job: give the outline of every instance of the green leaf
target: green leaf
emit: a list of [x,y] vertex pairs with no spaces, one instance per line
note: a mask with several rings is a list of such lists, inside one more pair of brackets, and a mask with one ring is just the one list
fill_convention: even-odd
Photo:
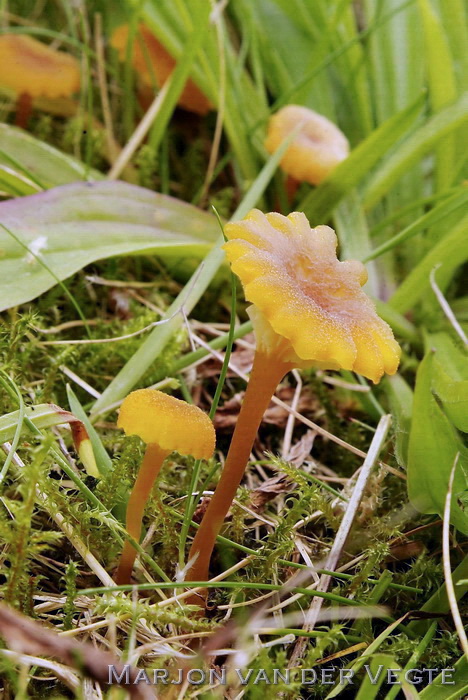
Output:
[[390,305],[402,314],[412,308],[417,301],[426,295],[432,294],[430,287],[430,273],[435,266],[440,265],[437,271],[437,284],[443,291],[451,281],[454,271],[468,259],[468,216],[465,216],[458,225],[432,248],[406,278],[393,295],[389,301]]
[[413,398],[413,393],[410,387],[400,375],[397,374],[393,376],[384,378],[385,387],[389,396],[391,407],[396,420],[395,441],[395,451],[398,462],[402,467],[406,468],[408,457],[408,450],[409,438],[412,414]]
[[0,164],[0,191],[2,195],[18,197],[36,193],[42,189],[35,183],[26,176],[20,173],[13,168],[3,164]]
[[432,390],[442,404],[444,411],[455,427],[464,432],[468,432],[468,364],[466,354],[458,348],[447,334],[439,333],[430,337],[431,348],[435,350],[433,369]]
[[122,182],[100,182],[65,185],[46,192],[0,203],[0,223],[12,232],[31,252],[26,251],[5,229],[0,228],[0,248],[3,254],[0,260],[0,310],[32,300],[53,286],[57,281],[40,261],[50,268],[58,279],[63,280],[94,261],[118,255],[139,254],[157,254],[162,256],[203,257],[218,237],[218,225],[214,216],[173,198]]
[[438,404],[432,392],[434,352],[429,351],[421,363],[418,370],[413,405],[413,417],[409,441],[408,460],[408,492],[410,500],[417,510],[424,513],[438,513],[442,518],[450,474],[458,452],[460,456],[455,474],[451,507],[451,523],[461,531],[468,535],[468,514],[459,505],[457,496],[467,489],[467,473],[468,465],[467,452],[456,431]]
[[430,346],[437,354],[437,359],[443,363],[448,373],[455,379],[468,379],[468,365],[466,361],[466,353],[459,348],[453,341],[450,335],[445,332],[431,334],[429,341]]
[[[74,415],[53,404],[39,404],[39,405],[27,407],[25,411],[25,416],[30,419],[38,429],[44,429],[78,420]],[[1,416],[0,419],[0,444],[12,440],[14,436],[20,417],[20,411],[18,410]],[[28,429],[25,422],[23,425],[23,432],[27,433]]]
[[464,432],[468,432],[468,380],[460,381],[453,381],[451,377],[446,373],[441,363],[435,360],[434,365],[433,390],[443,405],[444,411],[453,423],[455,427]]
[[[105,176],[95,170],[89,170],[84,163],[35,138],[28,133],[18,128],[2,123],[0,127],[0,167],[3,172],[0,181],[0,186],[6,187],[4,181],[6,169],[11,179],[14,174],[19,181],[30,181],[36,185],[35,190],[49,188],[86,179],[98,180]],[[23,190],[18,194],[29,194],[30,192]],[[10,194],[17,196],[18,192],[11,191]]]
[[425,687],[420,693],[421,700],[459,700],[468,694],[468,661],[464,655],[454,664],[454,673],[449,675],[440,673],[431,684]]

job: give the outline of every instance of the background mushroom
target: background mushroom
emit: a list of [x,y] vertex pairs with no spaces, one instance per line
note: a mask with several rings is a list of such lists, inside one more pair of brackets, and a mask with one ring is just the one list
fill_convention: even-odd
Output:
[[[146,444],[146,451],[127,505],[126,520],[127,531],[135,540],[139,541],[145,505],[150,495],[152,487],[166,457],[174,451],[200,459],[208,459],[213,455],[215,444],[215,431],[210,419],[201,409],[159,391],[151,389],[142,389],[133,392],[126,397],[122,404],[118,420],[118,427],[122,428],[127,435],[138,435]],[[133,546],[127,541],[124,546],[115,580],[120,584],[129,583],[136,552]]]
[[252,371],[220,480],[193,541],[189,557],[194,562],[187,575],[187,581],[205,581],[208,577],[209,562],[215,541],[241,481],[261,419],[279,382],[286,373],[294,368],[346,369],[356,371],[377,383],[384,373],[395,374],[399,363],[400,349],[388,325],[377,316],[374,305],[361,288],[368,278],[364,266],[358,261],[340,262],[336,256],[337,239],[333,230],[326,225],[311,229],[304,214],[296,212],[286,217],[276,213],[265,214],[253,209],[243,221],[225,225],[225,234],[228,241],[224,247],[234,273],[238,275],[244,287],[246,299],[254,304],[247,310],[253,322],[256,339],[256,349]]
[[[132,64],[140,83],[139,92],[140,98],[145,108],[149,105],[153,98],[155,87],[161,88],[170,76],[176,64],[176,60],[172,57],[149,29],[140,23],[132,48]],[[189,78],[180,96],[178,104],[185,109],[200,115],[205,115],[212,109],[212,105],[193,81]],[[126,59],[129,36],[129,25],[121,25],[112,33],[111,44],[118,52],[119,57],[122,62]]]
[[349,155],[349,143],[345,136],[338,127],[325,117],[306,107],[297,105],[286,105],[270,118],[264,146],[270,154],[274,152],[284,140],[298,125],[302,124],[300,131],[288,147],[282,159],[280,164],[285,173],[289,176],[287,184],[289,199],[291,201],[300,182],[305,182],[315,185],[319,184]]
[[52,49],[44,44],[28,36],[19,34],[2,34],[0,38],[0,64],[2,68],[0,80],[0,87],[13,91],[17,96],[17,110],[15,122],[17,126],[26,127],[31,111],[33,99],[41,97],[50,98],[67,97],[78,91],[80,87],[80,71],[79,62],[72,56],[66,53]]

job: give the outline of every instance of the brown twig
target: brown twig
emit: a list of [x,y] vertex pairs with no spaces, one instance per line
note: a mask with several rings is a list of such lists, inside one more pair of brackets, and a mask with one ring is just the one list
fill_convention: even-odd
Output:
[[[111,654],[98,649],[93,645],[65,638],[22,615],[4,604],[0,604],[0,634],[6,642],[10,649],[22,654],[52,656],[65,664],[78,670],[84,675],[102,684],[103,688],[107,686],[109,678],[109,667],[114,668],[118,678],[123,672],[122,683],[114,675],[115,685],[122,685],[134,700],[155,700],[156,695],[145,683],[134,684],[139,671],[134,667],[130,667],[128,676],[124,673],[126,667]],[[128,677],[130,683],[124,683]]]

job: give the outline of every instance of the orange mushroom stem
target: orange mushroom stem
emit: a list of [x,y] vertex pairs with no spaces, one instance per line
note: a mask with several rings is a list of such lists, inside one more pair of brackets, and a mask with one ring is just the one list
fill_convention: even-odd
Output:
[[16,112],[14,124],[21,128],[26,129],[30,119],[32,111],[32,104],[33,106],[32,98],[30,94],[26,92],[20,94],[17,98],[16,105]]
[[253,322],[257,346],[251,375],[221,477],[192,544],[188,560],[193,562],[186,578],[190,581],[203,581],[208,579],[209,564],[215,541],[241,481],[262,416],[269,403],[279,381],[292,368],[348,369],[356,371],[377,383],[384,373],[395,374],[399,363],[400,350],[388,325],[377,316],[374,305],[361,288],[368,279],[364,266],[358,261],[340,262],[336,256],[337,239],[334,231],[325,225],[312,229],[304,214],[295,212],[286,217],[276,213],[265,214],[253,209],[243,221],[229,224],[225,228],[227,242],[224,247],[232,268],[242,282],[246,298],[252,305],[248,311]]
[[16,125],[26,128],[32,108],[33,99],[41,97],[52,98],[67,97],[78,91],[80,86],[80,73],[79,62],[71,55],[53,49],[27,35],[13,34],[2,34],[0,38],[0,64],[3,68],[0,80],[0,87],[14,92],[17,96],[17,102]]
[[[212,422],[207,415],[197,407],[153,389],[141,389],[133,392],[126,397],[122,404],[117,425],[124,430],[127,435],[138,435],[147,445],[143,461],[127,505],[126,518],[126,528],[132,538],[139,541],[144,510],[155,481],[167,456],[174,451],[200,459],[209,459],[213,454],[215,443],[215,434]],[[130,542],[126,540],[122,553],[115,579],[118,584],[129,583],[137,551]]]
[[[196,557],[186,577],[187,581],[204,581],[208,579],[209,565],[215,542],[241,482],[260,423],[278,384],[285,374],[295,366],[260,352],[256,352],[251,374],[230,446],[228,454],[219,483],[205,513],[201,524],[194,538],[189,555],[189,561]],[[193,603],[200,602],[203,598],[197,595],[187,601]]]
[[[145,454],[127,505],[126,518],[126,529],[135,541],[139,541],[145,507],[153,486],[160,472],[164,461],[171,451],[162,449],[156,444],[149,444],[146,448]],[[115,578],[117,584],[129,584],[137,551],[129,541],[125,541],[118,568]]]

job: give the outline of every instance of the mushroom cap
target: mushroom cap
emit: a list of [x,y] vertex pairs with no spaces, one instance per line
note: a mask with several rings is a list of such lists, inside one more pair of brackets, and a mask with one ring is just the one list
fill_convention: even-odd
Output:
[[[146,88],[153,88],[155,83],[160,89],[170,76],[176,64],[175,60],[158,40],[150,30],[140,23],[132,48],[132,65],[140,80]],[[212,109],[212,105],[193,81],[189,79],[186,83],[177,103],[187,110],[203,116]],[[117,51],[122,63],[126,58],[129,29],[129,25],[121,25],[114,30],[110,43]]]
[[326,225],[312,229],[303,213],[295,212],[285,216],[275,213],[266,214],[254,209],[242,221],[227,224],[224,231],[228,241],[223,247],[234,271],[242,282],[246,299],[254,305],[249,312],[254,324],[258,348],[298,367],[318,366],[325,369],[343,369],[356,371],[377,383],[384,373],[394,374],[398,368],[400,349],[389,326],[377,315],[374,305],[361,288],[367,280],[367,273],[362,263],[355,261],[339,261],[336,256],[337,240],[335,232]]
[[284,171],[300,182],[308,182],[315,185],[324,180],[349,153],[349,144],[346,138],[339,128],[325,117],[305,107],[296,105],[287,105],[270,118],[265,145],[268,152],[273,153],[285,139],[298,125],[302,123],[301,129],[287,149],[281,161],[281,166]]
[[191,455],[198,459],[209,459],[213,454],[215,446],[215,433],[212,421],[200,408],[161,392],[153,389],[140,389],[129,394],[122,403],[117,425],[124,430],[127,435],[137,435],[147,444],[156,444],[164,450],[176,451],[184,455]]
[[0,64],[3,68],[0,79],[0,85],[12,90],[18,94],[27,93],[34,97],[42,97],[55,98],[63,96],[68,96],[78,91],[80,86],[80,70],[79,63],[72,55],[51,48],[27,35],[13,34],[2,34],[0,38]]

